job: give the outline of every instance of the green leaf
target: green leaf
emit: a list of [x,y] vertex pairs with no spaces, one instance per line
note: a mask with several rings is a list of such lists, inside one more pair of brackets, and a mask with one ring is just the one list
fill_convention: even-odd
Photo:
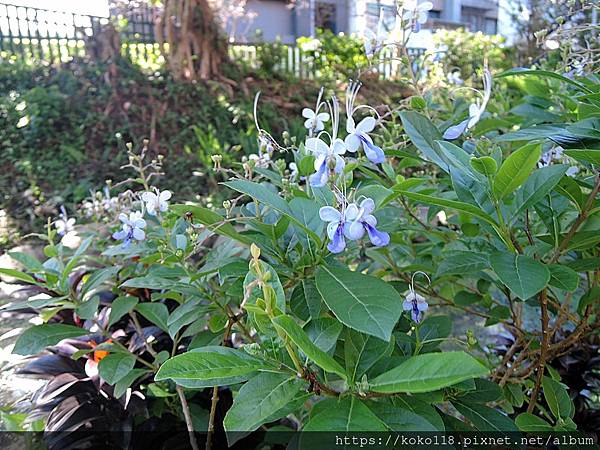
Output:
[[0,273],[24,282],[33,284],[37,284],[36,280],[31,276],[27,274],[17,270],[5,268],[0,268]]
[[115,383],[114,392],[114,397],[119,398],[125,394],[127,390],[134,382],[137,379],[143,375],[151,373],[148,369],[134,368],[125,376]]
[[112,302],[111,307],[110,317],[108,325],[109,327],[118,321],[122,317],[130,312],[136,306],[138,302],[138,298],[130,296],[122,296],[117,298]]
[[223,217],[216,213],[208,209],[199,206],[179,204],[180,205],[171,205],[169,209],[182,216],[188,213],[192,213],[192,221],[201,223],[213,232],[233,239],[246,245],[250,245],[253,240],[237,232],[234,226]]
[[410,410],[398,406],[391,401],[385,401],[369,402],[367,406],[375,413],[377,417],[383,421],[390,430],[398,432],[418,432],[429,431],[433,432],[438,431],[437,427],[424,417]]
[[452,403],[460,413],[466,417],[474,426],[477,430],[485,432],[500,431],[504,432],[509,431],[518,431],[518,430],[513,421],[505,415],[494,409],[477,403],[469,403],[459,400],[453,400]]
[[513,216],[516,219],[520,213],[543,199],[559,183],[569,167],[565,165],[552,165],[534,171],[533,173],[516,193],[516,201],[517,209]]
[[503,283],[516,295],[524,301],[541,291],[548,283],[550,279],[550,272],[545,265],[528,256],[511,253],[501,252],[496,252],[490,256],[490,263],[493,270]]
[[344,351],[346,366],[350,381],[356,381],[360,380],[362,376],[382,358],[389,356],[393,350],[395,343],[394,338],[389,342],[384,341],[375,337],[363,334],[347,328],[344,341]]
[[297,285],[292,292],[290,300],[290,308],[295,315],[303,320],[314,319],[319,318],[321,311],[324,307],[322,299],[315,285],[314,279],[306,279]]
[[233,404],[226,414],[223,424],[228,436],[229,446],[237,440],[234,431],[253,431],[266,422],[276,420],[278,411],[284,411],[287,404],[292,402],[305,383],[295,376],[287,374],[263,372],[259,374],[243,385],[234,399]]
[[485,403],[498,401],[502,396],[502,389],[496,383],[480,378],[475,380],[475,390],[467,392],[459,398],[459,401],[466,403]]
[[167,322],[169,314],[167,307],[161,303],[141,303],[134,308],[148,320],[152,323],[157,326],[164,331],[168,333],[168,327]]
[[487,375],[490,371],[471,356],[463,352],[446,352],[444,353],[434,353],[419,355],[411,357],[393,369],[378,376],[369,382],[370,390],[382,393],[394,393],[401,392],[412,393],[429,392],[453,385],[462,381]]
[[372,391],[386,393],[406,392],[411,393],[430,392],[467,380],[489,374],[489,370],[473,357],[463,352],[448,352],[444,353],[430,353],[411,357],[398,366],[389,371],[382,374],[369,382],[369,386]]
[[297,225],[301,228],[320,245],[321,240],[319,236],[304,223],[301,217],[296,217],[289,204],[282,198],[274,192],[262,185],[257,183],[245,180],[234,180],[228,182],[222,183],[226,186],[241,193],[243,193],[260,202],[287,216]]
[[292,340],[292,341],[307,357],[313,361],[324,370],[328,372],[335,373],[346,380],[346,373],[339,363],[313,343],[304,331],[295,321],[292,317],[285,315],[281,315],[272,319],[275,326]]
[[574,292],[577,288],[579,284],[579,275],[575,271],[568,267],[563,265],[554,264],[547,267],[549,268],[551,277],[549,283],[551,285],[570,292]]
[[389,341],[394,327],[399,319],[402,311],[402,300],[394,288],[380,279],[344,269],[325,266],[319,266],[316,275],[316,282],[317,288],[324,301],[341,323],[353,329]]
[[496,79],[512,76],[531,76],[551,78],[556,79],[564,83],[569,84],[575,87],[579,90],[583,92],[588,94],[592,94],[594,92],[588,88],[584,85],[576,81],[551,71],[531,69],[518,68],[514,68],[509,70],[495,76]]
[[175,337],[176,333],[182,329],[185,326],[195,321],[207,312],[207,307],[200,304],[200,300],[196,299],[192,299],[185,302],[179,306],[173,311],[170,314],[167,321],[168,332],[172,339]]
[[38,259],[31,255],[21,252],[13,251],[9,251],[8,254],[11,258],[18,262],[25,267],[25,269],[31,272],[46,272],[42,264]]
[[429,161],[434,163],[444,170],[448,171],[448,165],[441,156],[436,141],[442,140],[442,135],[433,123],[426,117],[414,111],[404,111],[400,113],[400,117],[405,130],[412,142],[423,154]]
[[489,262],[487,254],[468,251],[451,251],[443,254],[443,258],[437,269],[436,277],[447,275],[457,274],[459,275],[481,271],[489,267]]
[[564,151],[564,153],[580,162],[593,164],[600,167],[600,150],[596,150],[590,149],[591,150],[579,149],[569,149]]
[[489,178],[494,176],[497,172],[498,168],[496,161],[491,157],[487,156],[483,156],[478,158],[474,157],[470,159],[470,164],[473,169]]
[[20,335],[15,344],[13,353],[21,355],[28,355],[38,353],[47,347],[54,345],[64,339],[77,337],[89,334],[89,330],[83,328],[62,324],[42,324],[30,328],[26,330]]
[[312,342],[323,351],[327,353],[335,347],[339,336],[343,327],[341,323],[335,319],[330,317],[325,317],[321,318],[315,319],[312,320],[304,326],[304,330]]
[[78,305],[75,311],[77,315],[81,318],[85,320],[91,320],[98,311],[99,301],[100,300],[98,295],[96,295],[91,298]]
[[98,372],[101,378],[111,385],[113,385],[128,375],[135,365],[136,360],[134,355],[127,353],[112,353],[101,360],[98,364]]
[[156,290],[169,290],[192,296],[198,296],[200,292],[199,289],[187,283],[181,282],[166,278],[150,275],[130,279],[123,283],[120,287],[141,288]]
[[572,417],[573,411],[573,404],[567,391],[563,385],[549,377],[543,376],[542,385],[544,396],[552,413],[557,420]]
[[519,429],[520,430],[526,432],[549,432],[554,430],[551,425],[542,419],[530,413],[525,412],[520,414],[516,417],[515,422]]
[[[334,399],[330,400],[325,400],[323,405],[320,405],[319,412],[311,415],[310,419],[303,429],[304,432],[325,431],[331,432],[340,431],[346,432],[351,431],[367,431],[371,432],[384,431],[389,431],[384,423],[360,400],[353,396],[346,396],[338,400]],[[303,433],[301,440],[301,449],[310,449],[321,448],[320,447],[308,445],[308,440],[315,437],[318,438],[318,433]]]
[[219,386],[238,383],[247,380],[258,371],[263,370],[274,371],[273,367],[265,361],[249,354],[241,350],[217,346],[207,346],[187,352],[169,359],[161,366],[155,377],[156,381],[171,379],[181,386],[192,388],[206,387],[218,385]]
[[500,168],[494,180],[493,187],[493,191],[496,198],[500,200],[510,194],[526,181],[532,170],[536,167],[541,155],[541,144],[527,144],[514,152],[506,159]]
[[496,229],[499,227],[491,216],[481,209],[473,205],[458,201],[445,199],[407,191],[399,191],[400,194],[410,199],[421,203],[450,208],[464,213],[480,219],[490,224]]

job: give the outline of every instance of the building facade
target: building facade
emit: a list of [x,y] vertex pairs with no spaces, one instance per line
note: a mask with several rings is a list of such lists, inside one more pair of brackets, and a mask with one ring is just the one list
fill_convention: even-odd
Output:
[[[297,0],[293,2],[286,0],[248,0],[246,7],[249,19],[246,23],[238,23],[232,37],[235,41],[252,42],[263,40],[269,42],[278,39],[285,43],[293,43],[299,36],[313,36],[317,28],[329,29],[335,33],[355,33],[360,34],[366,29],[374,29],[378,20],[380,9],[384,9],[384,14],[392,20],[395,14],[394,0]],[[439,28],[454,28],[463,27],[472,31],[480,31],[487,34],[498,34],[498,15],[499,11],[498,0],[432,0],[433,7],[429,14],[429,19],[422,29],[427,30],[422,37]]]

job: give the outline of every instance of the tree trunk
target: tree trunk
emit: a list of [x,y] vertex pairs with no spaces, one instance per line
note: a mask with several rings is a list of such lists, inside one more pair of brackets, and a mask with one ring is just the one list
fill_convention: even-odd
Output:
[[156,36],[170,72],[175,79],[185,80],[212,79],[220,77],[222,64],[227,61],[227,45],[210,4],[208,0],[165,0],[163,9],[155,19],[155,28]]

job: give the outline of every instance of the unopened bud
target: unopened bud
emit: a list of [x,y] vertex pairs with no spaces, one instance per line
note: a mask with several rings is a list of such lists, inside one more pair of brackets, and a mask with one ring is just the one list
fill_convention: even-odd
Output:
[[252,242],[250,249],[251,254],[253,258],[254,259],[256,260],[260,258],[260,254],[261,254],[260,248],[253,243]]

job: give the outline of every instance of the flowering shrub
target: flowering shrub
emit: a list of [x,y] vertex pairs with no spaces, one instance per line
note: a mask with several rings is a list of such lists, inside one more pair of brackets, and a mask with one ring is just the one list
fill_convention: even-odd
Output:
[[[119,410],[121,423],[146,429],[161,425],[142,422],[141,416],[185,421],[188,431],[206,431],[209,444],[224,430],[229,446],[260,428],[312,431],[575,431],[579,418],[572,396],[552,364],[598,328],[600,213],[598,85],[594,78],[574,80],[546,71],[516,70],[495,76],[484,70],[484,90],[470,107],[439,114],[433,100],[417,96],[411,102],[420,112],[403,108],[383,115],[370,105],[358,103],[359,82],[349,81],[342,100],[321,90],[313,108],[303,110],[307,138],[301,142],[285,132],[282,144],[261,126],[258,94],[254,106],[259,151],[230,169],[214,156],[214,170],[227,177],[228,198],[218,209],[174,201],[169,191],[161,189],[161,165],[129,150],[128,170],[137,172],[125,183],[129,189],[111,201],[111,191],[95,196],[104,217],[113,214],[106,226],[87,232],[64,214],[46,232],[45,262],[20,253],[10,253],[25,270],[0,269],[1,273],[26,283],[30,299],[4,309],[37,308],[43,322],[21,333],[13,352],[29,356],[48,348],[52,357],[72,360],[73,379],[54,378],[43,393],[58,386],[54,410],[85,403],[68,383],[87,385],[85,399],[103,411]],[[494,108],[494,88],[508,78],[538,86],[538,96],[522,96],[513,108]],[[80,231],[86,237],[73,252],[56,235]],[[299,448],[315,448],[314,433],[299,436]],[[75,415],[70,429],[86,426],[92,419]],[[47,423],[47,429],[63,429],[56,412]],[[25,371],[40,374],[40,363],[35,360]],[[416,27],[424,10],[409,15]]]
[[[598,303],[598,150],[583,150],[599,143],[594,106],[588,93],[598,87],[587,81],[577,82],[546,72],[516,71],[504,75],[535,77],[540,84],[548,76],[548,102],[554,101],[557,123],[514,126],[514,117],[492,118],[481,103],[450,143],[441,136],[457,126],[449,121],[441,128],[416,111],[399,112],[408,141],[401,150],[376,145],[387,124],[370,106],[355,104],[360,83],[349,83],[342,113],[339,99],[320,95],[314,111],[305,114],[308,136],[303,144],[282,146],[257,123],[263,164],[250,157],[238,172],[214,166],[232,177],[222,184],[236,193],[218,210],[171,202],[171,192],[159,190],[158,165],[148,169],[132,152],[128,168],[139,171],[121,203],[108,200],[109,210],[122,212],[110,222],[111,232],[94,232],[72,254],[56,237],[79,227],[64,213],[48,231],[45,263],[15,252],[10,255],[25,266],[25,273],[3,268],[0,272],[29,284],[31,298],[8,308],[37,307],[46,322],[24,331],[14,347],[17,354],[35,354],[50,346],[54,353],[76,348],[70,355],[85,366],[86,381],[113,399],[146,398],[148,412],[159,407],[186,419],[190,429],[210,431],[220,420],[231,444],[260,427],[293,414],[295,428],[305,430],[575,430],[573,401],[550,363],[595,327]],[[511,336],[506,347],[495,345],[485,330],[499,325]],[[233,392],[233,403],[224,416],[215,418],[215,405]],[[467,317],[467,330],[453,325],[452,309]],[[195,393],[211,388],[212,404],[202,404]],[[403,170],[406,160],[418,160],[421,172]],[[493,98],[493,80],[487,72],[485,99]],[[538,316],[533,326],[524,325],[525,314]],[[579,96],[580,106],[573,106],[566,93]],[[545,155],[560,148],[563,161]],[[496,120],[494,129],[483,121]],[[568,174],[571,165],[580,171]]]

